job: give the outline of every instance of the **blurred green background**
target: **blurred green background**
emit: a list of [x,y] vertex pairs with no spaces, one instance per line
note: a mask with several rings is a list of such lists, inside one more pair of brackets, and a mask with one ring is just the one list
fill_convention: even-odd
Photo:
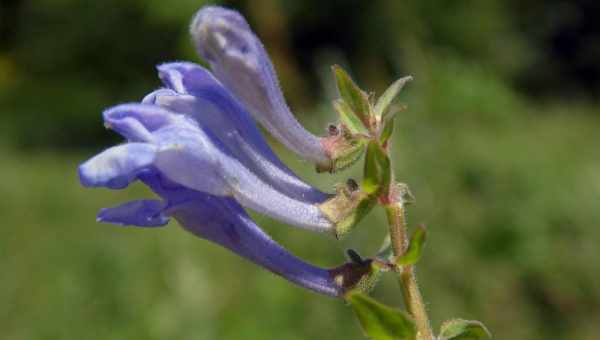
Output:
[[[287,97],[298,118],[312,131],[320,134],[335,117],[330,105],[334,94],[329,66],[336,63],[348,68],[361,86],[380,94],[393,79],[409,74],[415,77],[400,98],[409,108],[397,118],[394,152],[397,178],[409,184],[418,201],[409,211],[411,224],[426,223],[431,231],[426,252],[419,266],[419,279],[435,327],[452,316],[484,321],[498,339],[597,339],[600,328],[600,102],[600,30],[598,1],[524,1],[520,0],[393,1],[250,0],[219,2],[241,10],[262,39],[273,58]],[[160,85],[153,66],[169,60],[197,60],[186,32],[189,20],[203,0],[29,0],[0,1],[0,217],[0,339],[363,339],[349,308],[341,302],[302,290],[214,245],[195,238],[173,225],[165,229],[145,230],[96,224],[94,218],[99,208],[150,195],[140,184],[124,191],[86,190],[79,186],[75,167],[82,161],[121,139],[102,127],[100,110],[116,103],[138,100]],[[374,254],[385,231],[384,215],[378,210],[347,239],[340,242],[284,226],[259,215],[255,220],[293,252],[321,266],[334,266],[344,261],[343,250],[352,246],[364,255]],[[359,176],[360,168],[334,176],[315,174],[311,167],[272,141],[273,148],[303,177],[327,191],[349,176]],[[388,277],[373,293],[377,298],[402,305],[394,278]]]

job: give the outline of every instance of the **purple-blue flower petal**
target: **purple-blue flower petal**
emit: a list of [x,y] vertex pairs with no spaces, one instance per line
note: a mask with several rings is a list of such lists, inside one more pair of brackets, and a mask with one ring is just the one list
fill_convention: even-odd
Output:
[[[241,15],[235,11],[215,6],[208,6],[201,9],[193,19],[190,30],[199,54],[208,61],[214,74],[246,107],[255,118],[277,139],[287,147],[304,158],[319,164],[327,165],[330,161],[320,138],[307,131],[295,118],[287,106],[272,64],[264,47]],[[183,84],[174,80],[170,83],[176,86]]]
[[337,297],[342,296],[346,288],[339,284],[339,277],[342,273],[339,268],[331,270],[320,268],[305,262],[291,254],[273,240],[258,226],[251,219],[237,202],[230,198],[215,196],[187,189],[166,178],[157,171],[150,170],[140,174],[140,179],[167,202],[169,206],[164,212],[177,220],[183,228],[202,238],[220,245],[286,279],[300,286],[322,294]]
[[258,227],[235,201],[231,199],[212,197],[208,195],[175,207],[171,214],[183,227],[198,236],[216,243],[286,279],[300,286],[322,294],[337,297],[343,295],[344,289],[336,283],[334,271],[317,267],[303,261],[291,254],[273,240]]
[[230,195],[232,182],[227,181],[224,171],[231,172],[241,170],[239,166],[234,169],[224,169],[223,162],[229,157],[216,147],[214,142],[201,130],[197,128],[193,129],[175,125],[158,131],[154,135],[157,141],[157,151],[154,166],[172,180],[188,188],[221,196]]
[[105,187],[113,189],[120,189],[126,187],[130,182],[134,180],[139,172],[153,163],[156,155],[156,148],[153,144],[139,143],[127,143],[110,148],[97,155],[84,163],[79,168],[79,175],[81,183],[87,187]]
[[160,200],[137,200],[135,201],[130,201],[115,207],[102,209],[97,217],[97,222],[103,222],[126,226],[155,227],[163,226],[167,224],[170,218],[163,213],[168,204],[164,201]]
[[161,128],[175,124],[177,120],[182,118],[165,109],[155,105],[132,103],[130,104],[123,104],[112,107],[103,112],[103,115],[106,126],[114,130],[126,138],[130,141],[139,141],[150,142],[153,140],[152,133]]
[[122,225],[149,227],[161,226],[167,223],[170,217],[175,218],[183,228],[201,238],[217,244],[299,286],[327,296],[341,297],[358,283],[359,279],[369,272],[370,265],[347,264],[331,269],[324,269],[306,262],[291,254],[266,234],[246,213],[240,204],[231,198],[212,195],[188,189],[167,178],[157,169],[151,166],[138,172],[136,177],[150,187],[162,200],[145,200],[128,202],[113,208],[103,209],[98,216],[98,221]]
[[[142,103],[151,103],[167,109],[171,111],[189,116],[194,119],[195,119],[199,104],[197,98],[191,95],[185,94],[180,94],[169,89],[160,89],[149,94],[143,99]],[[205,111],[210,111],[210,106],[209,109]],[[205,112],[203,108],[202,112]]]
[[184,129],[174,127],[160,130],[154,134],[159,144],[154,166],[169,179],[191,189],[221,196],[231,195],[244,206],[282,221],[312,230],[322,232],[332,231],[333,225],[322,213],[317,205],[295,199],[282,193],[263,181],[236,159],[223,151],[217,140],[212,140],[202,129]]
[[143,98],[141,102],[143,104],[149,104],[162,106],[157,103],[157,98],[163,96],[177,96],[178,94],[177,92],[168,88],[160,88],[150,93]]
[[[151,165],[155,167],[171,180],[191,189],[221,196],[233,196],[244,206],[282,221],[314,231],[325,232],[333,230],[333,224],[320,210],[317,205],[322,202],[324,198],[316,202],[307,201],[304,196],[298,195],[301,199],[290,195],[285,191],[279,189],[286,186],[276,182],[277,178],[271,178],[271,183],[266,181],[254,172],[257,168],[248,167],[244,153],[234,153],[235,148],[229,148],[213,134],[213,130],[205,129],[189,116],[174,113],[164,108],[148,104],[126,104],[113,107],[105,112],[105,121],[119,131],[125,131],[123,122],[127,121],[126,127],[136,126],[133,122],[139,122],[138,126],[143,125],[135,132],[139,135],[139,129],[144,129],[150,136],[151,143],[142,145],[152,145],[152,157],[142,164],[136,165],[135,169],[129,169],[125,176],[116,176],[110,166],[121,164],[110,159],[106,162],[96,162],[98,171],[105,171],[104,176],[110,176],[101,180],[95,180],[96,186],[125,187],[138,171]],[[130,133],[124,134],[132,138]]]
[[242,163],[257,175],[272,186],[296,199],[314,203],[320,203],[326,200],[329,196],[302,181],[275,155],[248,113],[229,92],[209,71],[198,65],[190,63],[178,62],[163,64],[158,67],[161,77],[166,85],[177,83],[182,94],[177,95],[164,89],[156,91],[146,98],[152,98],[152,102],[170,109],[193,117],[203,129],[210,131],[226,145],[231,153]]

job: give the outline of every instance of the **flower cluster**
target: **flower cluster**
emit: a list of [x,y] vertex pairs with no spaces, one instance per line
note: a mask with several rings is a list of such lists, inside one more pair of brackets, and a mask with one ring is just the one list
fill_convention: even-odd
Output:
[[288,108],[278,85],[273,67],[264,48],[242,16],[234,11],[218,7],[205,7],[192,19],[191,32],[199,54],[209,62],[212,72],[195,63],[181,62],[163,64],[158,67],[158,74],[165,87],[148,94],[141,102],[124,104],[107,109],[103,114],[106,127],[118,132],[127,142],[108,149],[82,164],[78,171],[83,186],[121,189],[138,180],[147,185],[160,199],[131,201],[116,207],[100,210],[98,221],[122,225],[152,227],[165,226],[172,216],[181,226],[200,237],[216,243],[303,287],[331,296],[341,296],[370,277],[372,268],[370,261],[355,261],[333,269],[323,269],[307,263],[292,255],[265,234],[243,210],[248,208],[286,223],[313,231],[336,233],[336,221],[321,206],[332,199],[332,195],[324,193],[301,180],[274,154],[255,124],[254,118],[283,144],[301,156],[323,167],[332,162],[323,139],[313,136],[300,125]]

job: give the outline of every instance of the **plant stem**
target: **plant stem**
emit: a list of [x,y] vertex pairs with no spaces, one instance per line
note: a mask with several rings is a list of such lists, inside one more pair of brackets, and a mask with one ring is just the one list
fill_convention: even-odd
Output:
[[[426,309],[416,279],[415,268],[412,264],[408,266],[403,266],[399,272],[399,281],[408,312],[412,315],[415,320],[417,329],[417,340],[432,340],[434,339]],[[390,229],[390,236],[393,252],[396,257],[404,255],[408,245],[407,226],[403,202],[395,202],[385,206]]]

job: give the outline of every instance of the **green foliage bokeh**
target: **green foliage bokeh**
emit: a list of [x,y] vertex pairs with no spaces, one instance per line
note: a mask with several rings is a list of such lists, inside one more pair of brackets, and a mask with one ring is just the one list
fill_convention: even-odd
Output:
[[[559,2],[477,1],[263,1],[225,1],[245,13],[272,55],[286,95],[302,123],[319,134],[335,116],[330,101],[335,97],[329,65],[337,63],[350,70],[360,87],[380,93],[394,80],[409,73],[416,79],[405,87],[400,97],[409,109],[397,114],[393,144],[396,178],[409,184],[417,200],[409,209],[409,222],[428,225],[428,241],[418,268],[420,281],[435,327],[452,317],[483,320],[497,339],[592,339],[597,336],[600,311],[600,231],[600,158],[598,82],[587,60],[599,60],[594,49],[582,47],[568,63],[547,47],[548,38],[571,27],[573,20],[585,20],[585,13],[572,14],[575,9]],[[361,333],[348,305],[301,290],[215,246],[181,231],[174,222],[167,228],[148,230],[101,225],[93,222],[97,209],[150,194],[139,185],[124,191],[90,190],[79,187],[76,172],[77,164],[120,139],[101,125],[100,110],[117,103],[137,100],[160,85],[153,67],[160,62],[185,59],[197,61],[186,30],[190,16],[206,1],[193,0],[149,1],[5,0],[0,5],[0,146],[2,156],[0,190],[0,319],[1,339],[362,339]],[[363,256],[375,253],[385,231],[385,217],[379,210],[366,220],[343,243],[290,228],[258,215],[256,221],[293,252],[324,267],[344,262],[343,249],[357,248]],[[333,184],[360,173],[360,168],[334,176],[314,174],[313,168],[273,142],[274,149],[306,180],[330,191]],[[380,300],[402,304],[394,279],[385,279],[373,294]],[[587,77],[571,70],[580,64]],[[535,27],[527,24],[532,18],[541,22]]]

